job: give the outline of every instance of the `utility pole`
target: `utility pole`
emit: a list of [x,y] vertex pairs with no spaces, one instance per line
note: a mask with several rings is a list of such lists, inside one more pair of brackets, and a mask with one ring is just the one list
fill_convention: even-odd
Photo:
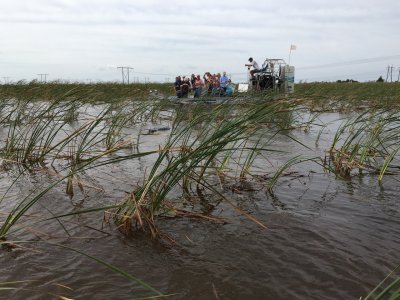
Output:
[[129,84],[130,74],[130,70],[134,70],[133,69],[132,67],[120,66],[122,67],[117,67],[117,69],[121,69],[122,78],[122,82],[124,85],[126,81],[127,84]]
[[392,64],[390,73],[391,75],[391,82],[393,82],[392,78],[393,79],[392,77],[393,73],[393,68],[394,68]]
[[397,82],[400,82],[400,66],[398,69],[398,77]]
[[291,55],[292,50],[296,50],[297,48],[297,46],[293,44],[291,44],[290,47],[289,57],[289,61],[288,65],[290,65]]
[[40,82],[43,82],[43,78],[44,78],[44,82],[46,82],[47,78],[47,74],[48,75],[50,74],[40,73],[42,74],[38,74],[36,75],[40,76]]
[[388,82],[389,73],[390,67],[388,64],[387,69],[387,73],[386,77],[385,82]]

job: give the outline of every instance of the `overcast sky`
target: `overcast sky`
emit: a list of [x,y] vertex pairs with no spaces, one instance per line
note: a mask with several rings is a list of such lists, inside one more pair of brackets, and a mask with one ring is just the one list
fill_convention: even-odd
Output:
[[337,0],[333,1],[317,0],[244,1],[240,0],[220,1],[211,0],[192,1],[146,0],[142,1],[122,0],[0,0],[0,82],[9,81],[40,79],[39,74],[49,74],[46,80],[93,81],[121,81],[121,72],[117,66],[129,66],[134,68],[131,79],[136,78],[163,81],[167,79],[172,80],[176,74],[202,74],[207,71],[214,72],[228,71],[234,81],[243,81],[246,73],[244,65],[251,55],[260,65],[267,58],[284,58],[288,63],[290,44],[297,45],[297,50],[291,52],[291,64],[296,67],[296,81],[328,81],[351,78],[362,81],[375,80],[381,75],[386,78],[388,65],[393,65],[393,80],[397,80],[400,64],[400,0]]

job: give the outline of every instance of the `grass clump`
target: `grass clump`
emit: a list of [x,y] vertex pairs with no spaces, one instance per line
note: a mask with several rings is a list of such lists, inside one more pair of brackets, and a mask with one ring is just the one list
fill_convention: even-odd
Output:
[[350,119],[342,123],[335,134],[333,142],[329,151],[328,165],[332,164],[335,173],[348,178],[355,169],[360,173],[365,172],[379,173],[378,180],[380,183],[385,174],[399,174],[400,163],[398,155],[400,148],[400,113],[384,110],[379,111],[369,110]]

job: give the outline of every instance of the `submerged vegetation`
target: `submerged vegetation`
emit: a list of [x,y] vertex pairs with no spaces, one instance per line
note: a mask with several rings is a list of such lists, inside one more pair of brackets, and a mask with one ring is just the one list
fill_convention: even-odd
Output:
[[[400,84],[371,83],[299,84],[296,88],[296,93],[287,98],[274,100],[268,93],[254,97],[253,101],[237,102],[233,99],[220,105],[181,105],[172,103],[163,98],[173,93],[169,84],[128,85],[114,84],[68,84],[55,82],[47,84],[32,82],[0,86],[0,159],[2,172],[10,174],[9,184],[0,199],[0,239],[2,246],[10,249],[18,245],[18,236],[33,224],[54,221],[65,229],[66,236],[70,235],[62,222],[89,213],[103,213],[103,221],[128,236],[142,232],[169,245],[174,243],[173,239],[158,226],[159,222],[181,218],[193,218],[223,223],[228,220],[214,212],[223,203],[261,228],[267,227],[234,201],[232,194],[261,189],[271,194],[279,185],[279,179],[293,173],[292,169],[306,161],[348,179],[363,173],[376,174],[378,182],[382,183],[385,175],[398,175],[400,170],[400,113],[390,108],[399,107]],[[341,123],[333,137],[325,157],[303,156],[276,142],[277,137],[283,137],[302,148],[309,148],[291,134],[297,130],[308,132],[311,126],[318,126],[323,131],[326,126],[315,111],[352,111],[350,116]],[[107,189],[117,198],[89,208],[50,212],[51,216],[32,221],[27,215],[54,190],[63,191],[54,201],[73,201],[79,194],[83,199],[99,197]],[[89,255],[83,254],[137,283],[157,297],[163,296],[160,292],[116,267]],[[115,175],[107,174],[107,179],[96,181],[96,175],[105,169],[121,172],[123,191],[115,194],[112,183]],[[31,176],[37,178],[33,189],[23,196],[18,196],[21,181]],[[271,156],[285,154],[286,159],[278,164]],[[15,282],[3,283],[13,290]],[[156,98],[150,91],[157,90]]]

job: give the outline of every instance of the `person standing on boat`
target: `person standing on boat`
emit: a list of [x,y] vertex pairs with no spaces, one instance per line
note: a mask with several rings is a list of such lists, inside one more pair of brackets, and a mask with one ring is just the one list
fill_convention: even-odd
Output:
[[245,67],[246,65],[249,69],[250,67],[250,74],[252,78],[253,81],[255,79],[254,74],[260,72],[260,68],[257,62],[251,57],[250,57],[248,61],[251,63],[245,64]]
[[194,97],[200,97],[202,92],[202,89],[204,85],[204,83],[200,76],[201,75],[197,75],[196,79],[195,77],[195,82],[194,84],[195,88]]

